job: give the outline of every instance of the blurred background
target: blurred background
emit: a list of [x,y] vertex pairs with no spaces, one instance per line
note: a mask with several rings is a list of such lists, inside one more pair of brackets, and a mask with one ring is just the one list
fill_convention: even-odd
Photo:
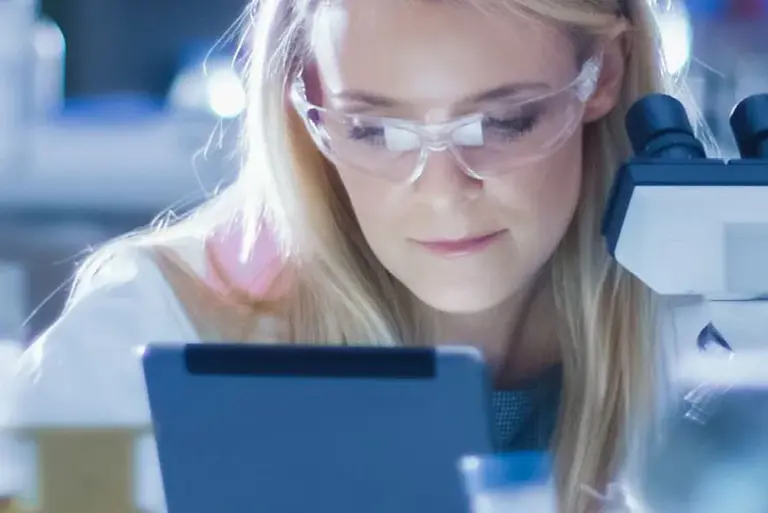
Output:
[[[246,100],[239,75],[243,60],[235,55],[240,36],[236,20],[246,20],[244,0],[0,0],[0,378],[7,373],[24,345],[52,323],[65,302],[74,266],[93,248],[114,237],[142,227],[172,211],[179,216],[232,179],[241,164],[238,154],[238,121]],[[700,115],[709,127],[723,157],[738,155],[727,124],[730,111],[739,100],[751,94],[768,91],[768,0],[647,0],[659,2],[659,26],[668,71],[683,76],[677,91],[692,114]],[[113,476],[81,454],[57,450],[60,469],[46,460],[64,484],[80,479],[71,466],[76,460],[86,474],[97,467],[109,482],[130,481],[120,473],[133,466],[126,455],[137,433],[110,433],[92,452],[118,470]],[[72,440],[38,439],[44,445],[72,447]],[[80,478],[81,494],[90,497],[96,488]],[[0,481],[9,482],[7,471],[1,460]],[[3,494],[9,492],[0,488],[0,512],[4,512]],[[162,511],[157,505],[147,505],[143,511]],[[11,347],[2,340],[19,342]]]
[[[3,80],[0,94],[0,242],[0,338],[30,339],[51,322],[62,306],[72,269],[85,252],[109,238],[143,226],[170,208],[181,214],[231,178],[238,168],[237,119],[245,101],[237,72],[240,62],[232,56],[240,35],[233,23],[242,16],[245,0],[41,0],[0,0],[0,77],[19,76],[20,80]],[[669,68],[677,72],[687,67],[688,85],[695,101],[687,106],[701,111],[726,156],[735,152],[727,126],[727,117],[737,100],[751,93],[768,90],[768,47],[765,36],[768,25],[768,0],[689,0],[684,4],[659,0],[663,13],[659,21]],[[25,37],[22,28],[34,22],[33,38]],[[17,326],[29,319],[21,333]]]
[[[239,165],[236,154],[237,117],[243,107],[244,97],[233,56],[240,35],[235,24],[245,9],[243,0],[43,0],[0,0],[0,259],[0,337],[28,340],[49,324],[63,306],[73,267],[88,250],[109,238],[142,227],[170,208],[179,214],[200,201],[233,175]],[[35,22],[32,40],[20,28]],[[29,319],[21,333],[17,326]]]

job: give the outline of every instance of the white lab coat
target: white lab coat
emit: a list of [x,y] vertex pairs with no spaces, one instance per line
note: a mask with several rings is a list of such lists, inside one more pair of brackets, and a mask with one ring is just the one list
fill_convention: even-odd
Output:
[[[98,275],[93,289],[84,297],[79,298],[48,331],[43,334],[23,355],[16,376],[17,396],[6,419],[0,419],[0,426],[126,426],[147,427],[151,422],[140,360],[141,348],[151,342],[197,342],[199,338],[193,324],[168,283],[152,259],[143,252],[129,252],[110,262]],[[138,470],[138,506],[155,513],[165,512],[165,507],[154,441],[148,438],[141,443]],[[706,323],[700,303],[688,301],[677,305],[663,328],[663,337],[695,345],[696,334]],[[203,272],[202,244],[189,241],[177,248],[192,269]]]

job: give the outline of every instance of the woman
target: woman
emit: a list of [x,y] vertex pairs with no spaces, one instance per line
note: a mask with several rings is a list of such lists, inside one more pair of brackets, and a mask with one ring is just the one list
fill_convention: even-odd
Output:
[[663,77],[652,14],[646,0],[463,0],[448,2],[348,0],[262,0],[246,34],[251,48],[249,113],[246,120],[248,157],[236,184],[179,224],[128,237],[102,250],[85,266],[65,314],[26,354],[20,377],[27,385],[19,400],[19,417],[55,416],[58,422],[86,418],[115,422],[150,421],[136,349],[151,341],[234,340],[266,342],[312,341],[319,344],[417,344],[472,343],[483,350],[496,376],[499,424],[506,449],[555,449],[563,511],[580,512],[596,508],[586,489],[602,490],[625,472],[631,447],[649,425],[664,375],[652,297],[647,289],[608,258],[598,226],[613,173],[630,152],[623,130],[624,113],[637,98],[660,89]]

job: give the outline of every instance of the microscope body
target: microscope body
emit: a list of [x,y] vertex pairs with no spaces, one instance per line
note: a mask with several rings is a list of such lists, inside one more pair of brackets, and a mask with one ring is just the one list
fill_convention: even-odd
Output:
[[[662,435],[649,444],[641,488],[644,502],[656,513],[704,513],[726,511],[765,513],[768,509],[768,379],[768,94],[745,99],[734,111],[730,119],[742,158],[733,160],[707,158],[703,145],[696,139],[683,106],[670,96],[652,95],[637,102],[627,114],[627,131],[636,155],[618,171],[607,203],[602,229],[609,252],[625,268],[661,296],[702,296],[707,311],[701,334],[710,333],[726,351],[717,353],[719,358],[702,358],[706,365],[695,367],[696,373],[685,373],[680,408],[668,413]],[[700,339],[675,343],[706,349]]]
[[616,260],[657,293],[664,295],[699,295],[714,299],[753,298],[768,293],[768,161],[749,160],[723,161],[708,159],[694,159],[683,161],[665,158],[650,159],[641,157],[631,161],[619,171],[608,208],[604,232],[609,251]]
[[768,94],[745,99],[734,111],[731,121],[743,158],[731,160],[708,158],[702,144],[696,139],[684,108],[676,99],[662,95],[651,95],[636,103],[627,115],[627,131],[636,154],[617,173],[604,215],[602,229],[609,253],[625,268],[657,293],[666,296],[699,296],[705,299],[713,317],[711,321],[735,347],[768,347]]

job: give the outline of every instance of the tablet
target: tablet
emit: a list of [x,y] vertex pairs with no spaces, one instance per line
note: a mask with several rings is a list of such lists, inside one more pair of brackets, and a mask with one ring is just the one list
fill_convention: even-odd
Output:
[[479,352],[469,348],[375,348],[200,344],[182,345],[150,345],[143,354],[143,366],[169,513],[431,513],[464,513],[468,510],[458,464],[463,455],[486,453],[492,451],[491,383]]

